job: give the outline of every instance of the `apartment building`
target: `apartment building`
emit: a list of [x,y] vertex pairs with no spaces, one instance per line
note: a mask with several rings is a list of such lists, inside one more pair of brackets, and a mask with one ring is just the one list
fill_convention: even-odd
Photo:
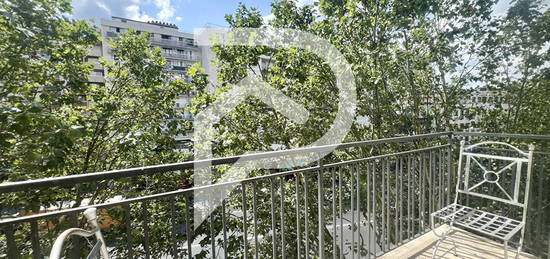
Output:
[[500,109],[507,111],[511,106],[505,102],[502,91],[488,89],[483,87],[474,90],[471,94],[469,99],[462,100],[463,109],[456,110],[450,123],[464,129],[476,129],[475,125],[482,120],[484,114],[480,111],[486,111],[496,109]]
[[[168,23],[156,21],[143,22],[119,17],[113,17],[110,19],[101,19],[100,26],[98,29],[104,41],[91,48],[85,61],[95,62],[94,69],[89,76],[89,81],[94,84],[104,84],[104,80],[105,72],[99,63],[99,58],[102,57],[111,62],[114,58],[108,43],[110,39],[116,38],[120,34],[132,29],[138,33],[149,32],[151,46],[159,47],[163,56],[166,58],[167,64],[166,69],[173,78],[180,78],[184,80],[191,80],[187,75],[187,70],[198,61],[204,66],[210,63],[203,58],[204,49],[196,45],[193,34],[183,32],[179,31],[176,25]],[[182,93],[175,102],[175,109],[182,109],[183,117],[174,119],[190,120],[194,119],[192,114],[183,110],[183,108],[189,105],[195,93]],[[191,139],[187,136],[181,136],[177,138],[185,145]]]

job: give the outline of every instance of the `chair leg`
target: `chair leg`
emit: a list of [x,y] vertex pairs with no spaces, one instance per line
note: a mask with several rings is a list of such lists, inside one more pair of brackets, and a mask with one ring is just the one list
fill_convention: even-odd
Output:
[[437,251],[439,247],[439,246],[443,239],[439,239],[434,247],[432,254],[432,259],[434,259],[436,256]]
[[457,248],[458,246],[454,239],[450,236],[450,232],[452,231],[452,226],[449,225],[449,229],[441,234],[436,233],[434,229],[433,231],[439,238],[439,239],[433,249],[432,255],[432,259],[435,258],[436,258],[436,254],[438,250],[441,243],[445,240],[449,240],[452,242],[453,246],[451,249],[453,253],[454,256],[458,256]]
[[508,257],[508,242],[506,239],[504,242],[504,258],[507,259]]
[[518,259],[521,251],[522,246],[520,244],[517,249],[517,253],[516,254],[515,259]]
[[452,241],[453,245],[453,248],[452,248],[454,252],[454,254],[453,252],[454,256],[458,256],[457,247],[458,247],[454,239],[449,236],[448,239]]

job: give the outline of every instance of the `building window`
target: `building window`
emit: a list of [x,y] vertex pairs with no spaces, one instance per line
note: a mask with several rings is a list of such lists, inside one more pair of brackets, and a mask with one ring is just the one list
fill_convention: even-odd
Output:
[[91,72],[90,75],[93,76],[104,76],[104,74],[103,70],[95,70]]
[[178,41],[179,39],[179,41],[183,41],[183,37],[179,37]]
[[169,39],[172,38],[168,35],[161,34],[161,39]]
[[100,63],[99,62],[99,57],[95,56],[89,56],[87,57],[86,58],[86,62]]
[[116,27],[116,32],[119,33],[121,32],[121,28]]

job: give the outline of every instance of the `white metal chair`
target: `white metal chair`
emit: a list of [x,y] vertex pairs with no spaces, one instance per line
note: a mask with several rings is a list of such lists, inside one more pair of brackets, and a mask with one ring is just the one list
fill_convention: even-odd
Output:
[[[534,145],[530,145],[527,153],[509,144],[501,142],[484,142],[464,147],[465,142],[461,140],[458,170],[458,175],[454,203],[432,213],[430,219],[432,230],[439,238],[433,250],[432,258],[435,258],[438,248],[442,241],[449,240],[453,243],[452,249],[456,256],[457,250],[456,242],[449,236],[454,225],[492,237],[503,241],[504,251],[504,257],[508,259],[508,243],[510,239],[520,233],[516,257],[518,258],[523,243],[528,202]],[[508,206],[516,208],[521,211],[521,215],[515,218],[494,213],[467,206],[459,201],[459,194],[468,198],[485,199],[495,205]],[[500,146],[517,156],[508,156],[479,153],[473,151],[491,148],[495,146]],[[442,233],[436,233],[434,219],[439,219],[449,225],[449,229]],[[499,181],[507,177],[512,180],[509,184],[512,190],[508,192]],[[488,188],[498,191],[499,195],[487,194]],[[509,169],[512,173],[510,177],[504,175]],[[483,158],[490,163],[484,163],[480,162]],[[481,176],[474,173],[482,172]],[[522,182],[522,174],[524,174],[524,179]],[[477,184],[474,180],[480,180]],[[526,170],[522,169],[526,166]]]
[[60,259],[62,255],[63,244],[65,240],[69,237],[73,235],[79,236],[87,238],[95,235],[96,242],[93,246],[90,252],[86,258],[88,259],[97,258],[109,259],[109,255],[102,235],[97,220],[96,208],[89,208],[84,211],[84,214],[88,221],[88,223],[94,228],[90,231],[78,228],[71,228],[66,230],[61,234],[57,238],[54,243],[50,252],[49,259]]

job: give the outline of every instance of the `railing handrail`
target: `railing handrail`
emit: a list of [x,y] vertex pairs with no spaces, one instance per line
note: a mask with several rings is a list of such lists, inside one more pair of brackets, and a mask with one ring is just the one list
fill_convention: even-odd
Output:
[[452,132],[453,135],[462,136],[483,137],[507,138],[521,139],[538,140],[550,140],[550,135],[543,135],[527,134],[523,134],[501,133],[493,133],[473,132]]
[[265,175],[256,176],[243,179],[217,183],[201,186],[197,186],[165,192],[130,198],[128,198],[116,201],[97,204],[86,205],[72,208],[65,208],[57,211],[53,211],[11,218],[0,219],[0,227],[4,225],[26,222],[43,219],[55,216],[65,215],[73,213],[78,213],[91,208],[104,209],[139,202],[172,197],[186,194],[190,194],[196,191],[205,190],[215,188],[219,188],[230,185],[239,185],[239,184],[293,175],[306,172],[319,170],[321,168],[327,168],[349,164],[357,163],[381,159],[393,156],[401,156],[413,153],[420,152],[449,147],[452,144],[445,144],[400,152],[369,157],[332,163],[323,165],[315,165],[310,167],[292,170]]
[[300,154],[321,152],[329,150],[342,149],[380,144],[385,143],[408,142],[421,139],[441,137],[442,136],[467,136],[488,137],[511,138],[538,140],[550,140],[550,135],[515,134],[503,133],[460,132],[438,132],[433,133],[378,139],[312,147],[292,149],[288,150],[273,151],[242,155],[202,160],[180,162],[178,163],[156,165],[141,167],[74,175],[28,180],[24,181],[10,182],[0,184],[0,193],[16,192],[25,190],[31,188],[39,188],[61,186],[103,180],[110,180],[150,174],[189,169],[193,169],[196,164],[205,164],[218,165],[234,163],[240,159],[243,161],[249,161],[267,158]]
[[92,182],[103,180],[110,180],[136,176],[144,175],[189,169],[205,167],[209,165],[213,166],[234,163],[238,161],[250,161],[267,158],[296,155],[307,153],[316,153],[333,150],[374,145],[385,143],[389,143],[410,142],[415,140],[435,138],[445,136],[452,136],[453,132],[438,132],[436,133],[431,133],[405,136],[353,142],[311,147],[286,150],[264,152],[234,156],[182,162],[116,170],[82,174],[37,179],[22,181],[4,183],[0,184],[0,193],[18,192],[27,190],[33,188],[39,188],[63,186]]

